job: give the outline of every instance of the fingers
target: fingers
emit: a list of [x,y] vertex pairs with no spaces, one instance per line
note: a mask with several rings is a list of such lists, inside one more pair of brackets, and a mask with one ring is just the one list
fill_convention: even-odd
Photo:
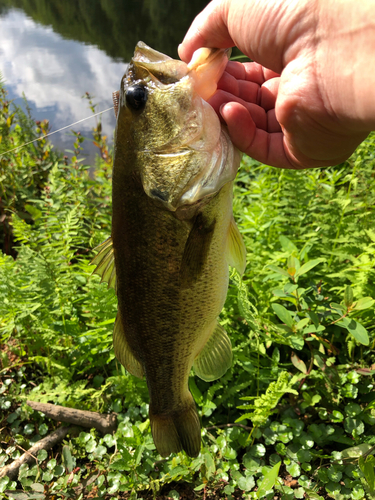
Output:
[[190,61],[194,51],[201,47],[228,48],[235,45],[228,31],[226,20],[227,18],[225,0],[213,0],[194,20],[178,49],[179,55],[182,60],[187,63]]
[[217,88],[235,96],[239,97],[245,101],[256,103],[258,102],[258,96],[260,88],[258,84],[253,82],[243,80],[239,80],[234,77],[229,73],[225,71],[218,83]]
[[233,103],[237,103],[244,107],[251,116],[254,122],[256,127],[261,128],[259,129],[267,130],[267,120],[268,122],[267,114],[264,109],[257,105],[256,104],[247,102],[240,98],[219,89],[209,101],[209,103],[215,110],[220,118],[221,114],[221,110],[222,106]]
[[221,107],[220,112],[227,125],[230,136],[235,146],[241,151],[247,154],[253,158],[265,164],[281,168],[299,168],[299,165],[289,153],[285,145],[283,133],[279,131],[277,132],[270,132],[264,129],[258,128],[256,124],[258,118],[252,114],[253,108],[246,107],[237,102],[231,102]]
[[275,73],[262,67],[256,63],[240,64],[242,63],[229,62],[223,75],[218,83],[218,88],[235,96],[239,97],[245,101],[258,104],[268,111],[275,107],[280,81],[280,77]]
[[222,105],[232,102],[237,102],[247,109],[255,123],[256,127],[271,133],[281,132],[281,128],[276,116],[275,110],[275,106],[280,80],[279,76],[275,73],[265,69],[256,63],[243,64],[235,62],[230,62],[227,66],[226,70],[218,83],[218,91],[209,101],[220,117],[220,109]]

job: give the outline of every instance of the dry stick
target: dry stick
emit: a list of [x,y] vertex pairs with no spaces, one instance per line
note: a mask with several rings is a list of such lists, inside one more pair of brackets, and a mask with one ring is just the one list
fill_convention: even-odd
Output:
[[62,406],[45,403],[40,403],[32,401],[27,401],[28,405],[35,410],[42,412],[48,417],[61,422],[64,422],[90,428],[95,428],[104,434],[115,432],[117,425],[117,421],[116,414],[110,414],[104,415],[100,413],[88,411],[79,410],[71,408],[67,408]]
[[30,464],[36,461],[35,457],[39,451],[43,449],[48,450],[52,448],[56,444],[63,440],[67,434],[79,429],[72,427],[60,427],[46,437],[40,440],[27,451],[20,457],[10,464],[4,467],[0,471],[0,478],[7,476],[12,480],[16,478],[20,467],[22,464],[26,463]]

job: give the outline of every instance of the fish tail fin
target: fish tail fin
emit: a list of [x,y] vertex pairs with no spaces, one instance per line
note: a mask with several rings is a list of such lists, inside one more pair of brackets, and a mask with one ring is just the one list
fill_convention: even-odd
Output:
[[176,453],[183,450],[191,457],[197,457],[200,451],[201,443],[201,427],[195,403],[189,392],[189,399],[183,407],[183,408],[176,411],[165,414],[157,414],[152,411],[152,405],[150,405],[150,419],[153,438],[157,450],[161,456],[166,457],[172,453]]

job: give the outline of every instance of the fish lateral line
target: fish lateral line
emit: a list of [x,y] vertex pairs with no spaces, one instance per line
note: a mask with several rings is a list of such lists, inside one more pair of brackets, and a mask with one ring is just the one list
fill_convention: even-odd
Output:
[[67,129],[75,125],[94,117],[114,109],[114,106],[111,107],[82,119],[56,130],[23,144],[7,151],[0,153],[0,157],[1,157],[9,153],[14,152],[25,147],[26,146],[33,143],[46,138],[52,135]]

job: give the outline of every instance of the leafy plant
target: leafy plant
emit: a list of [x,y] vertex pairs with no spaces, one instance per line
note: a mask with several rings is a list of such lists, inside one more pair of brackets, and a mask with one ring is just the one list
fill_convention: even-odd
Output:
[[[191,375],[189,385],[202,419],[202,450],[195,460],[181,453],[162,460],[154,448],[148,417],[148,397],[145,382],[129,375],[113,356],[112,331],[116,313],[116,295],[91,274],[92,249],[109,235],[111,203],[111,153],[98,123],[94,133],[99,152],[93,177],[82,159],[84,139],[75,131],[71,161],[58,155],[38,163],[42,152],[51,151],[48,141],[37,146],[31,145],[5,161],[24,161],[25,184],[5,173],[3,188],[10,186],[8,229],[12,235],[12,252],[0,254],[0,430],[0,467],[6,466],[37,441],[54,430],[57,424],[26,405],[27,399],[104,412],[117,412],[118,427],[114,435],[101,435],[93,429],[70,434],[58,450],[39,452],[35,466],[22,465],[16,481],[0,478],[0,494],[7,498],[133,498],[184,497],[267,499],[315,499],[359,500],[375,498],[374,485],[375,365],[374,352],[375,298],[374,272],[375,138],[372,134],[346,163],[329,169],[306,171],[279,171],[245,158],[235,186],[234,213],[248,249],[248,265],[243,279],[233,270],[227,299],[219,320],[231,337],[233,348],[233,367],[218,381],[207,383]],[[20,113],[3,104],[0,113],[8,144],[20,144]],[[35,136],[34,122],[28,122],[30,138]],[[5,123],[14,111],[12,124]]]

